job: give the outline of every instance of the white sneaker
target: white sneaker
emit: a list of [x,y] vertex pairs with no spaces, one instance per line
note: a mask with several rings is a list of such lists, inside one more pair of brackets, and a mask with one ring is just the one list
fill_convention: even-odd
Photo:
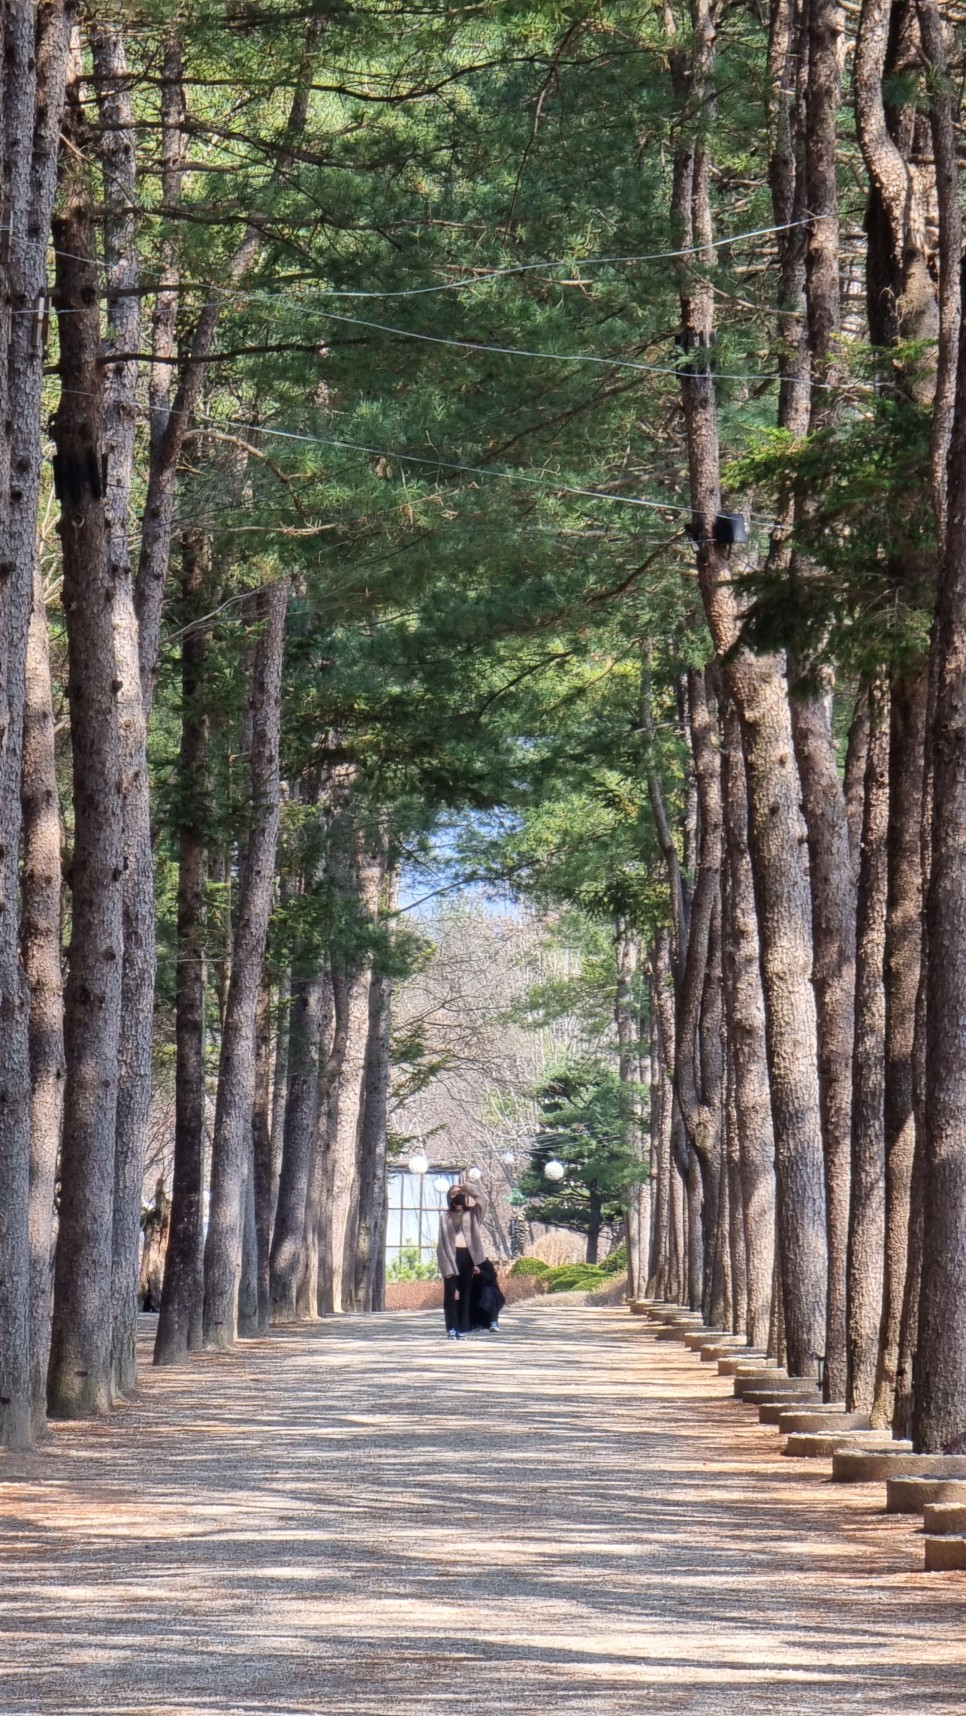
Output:
[[460,1332],[454,1329],[448,1330],[448,1338],[451,1340],[458,1340],[462,1338]]
[[500,1334],[501,1332],[498,1321],[494,1321],[489,1326],[489,1334]]

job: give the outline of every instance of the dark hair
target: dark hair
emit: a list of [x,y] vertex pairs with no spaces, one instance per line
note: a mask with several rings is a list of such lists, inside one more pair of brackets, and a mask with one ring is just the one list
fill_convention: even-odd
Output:
[[465,1189],[460,1185],[451,1186],[447,1194],[447,1202],[450,1209],[452,1210],[458,1207],[465,1207],[465,1202],[466,1196]]

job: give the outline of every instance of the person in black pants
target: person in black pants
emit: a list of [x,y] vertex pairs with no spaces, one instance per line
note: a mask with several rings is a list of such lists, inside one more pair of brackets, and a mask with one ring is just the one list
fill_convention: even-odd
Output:
[[486,1256],[481,1225],[486,1206],[482,1196],[461,1185],[453,1185],[447,1195],[447,1207],[441,1214],[437,1252],[440,1270],[444,1283],[444,1316],[448,1339],[460,1339],[469,1329],[470,1299],[472,1282]]

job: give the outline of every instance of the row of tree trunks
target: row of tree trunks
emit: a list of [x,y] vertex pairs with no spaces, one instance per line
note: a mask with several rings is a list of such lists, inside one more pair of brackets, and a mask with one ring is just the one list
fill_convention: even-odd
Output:
[[288,584],[282,577],[259,593],[255,613],[263,628],[254,653],[251,690],[250,821],[239,883],[238,905],[222,1039],[212,1147],[210,1207],[204,1257],[203,1343],[210,1348],[227,1347],[237,1334],[246,1183],[248,1179],[256,1063],[256,1018],[271,906],[280,806],[279,750],[281,729],[281,683]]
[[[824,1357],[826,1389],[932,1450],[966,1447],[966,1343],[950,1337],[949,1320],[966,1297],[963,1050],[958,1034],[966,1000],[966,947],[957,900],[966,844],[963,689],[966,390],[959,307],[961,233],[953,112],[940,11],[932,0],[862,0],[855,65],[856,121],[872,187],[868,220],[870,325],[881,346],[938,339],[935,366],[917,356],[889,362],[889,385],[932,414],[933,495],[942,559],[930,676],[905,657],[883,682],[859,691],[841,785],[827,701],[808,694],[789,705],[780,662],[752,658],[741,648],[741,615],[716,529],[721,495],[712,365],[713,303],[704,272],[714,266],[704,141],[698,134],[676,156],[673,209],[681,242],[699,248],[699,268],[682,264],[682,401],[691,475],[692,523],[705,610],[740,727],[740,746],[729,735],[730,709],[722,707],[728,1046],[724,1114],[727,1168],[698,1203],[692,1152],[660,1148],[660,1105],[652,1100],[655,1184],[649,1288],[696,1301],[701,1270],[704,1311],[721,1306],[800,1373]],[[783,422],[797,434],[825,427],[840,316],[835,166],[840,77],[837,7],[814,0],[772,10],[772,71],[776,92],[773,182],[777,221],[811,209],[803,293],[794,239],[779,241],[786,287]],[[741,962],[756,968],[754,942],[742,934],[741,837],[746,827],[755,900],[748,918],[759,943],[777,1188],[776,1293],[754,1285],[753,1245],[734,1246],[736,1202],[747,1219],[753,1193],[744,1141],[763,1132],[742,1118]],[[694,1138],[698,1026],[692,985],[684,984],[689,954],[684,889],[677,889],[668,864],[676,942],[676,1052],[667,1051],[671,1026],[659,1027],[664,1077],[673,1069],[684,1117]],[[672,46],[671,67],[679,94],[708,112],[713,96],[715,18],[703,0],[693,0],[687,46]],[[803,421],[794,316],[786,307],[797,302],[807,327],[813,391]],[[689,1280],[676,1277],[671,1216],[675,1195],[686,1209]],[[930,67],[929,112],[893,103],[924,60]],[[691,965],[699,962],[707,932],[699,862]],[[919,554],[889,568],[913,592],[929,577]],[[649,770],[658,840],[667,862],[673,836]],[[799,791],[807,828],[809,868],[800,861]],[[938,214],[938,278],[929,241]],[[703,1255],[695,1241],[695,1223],[704,1223]],[[824,1192],[827,1246],[819,1237]]]
[[[364,1112],[363,1106],[372,976],[371,953],[358,958],[350,956],[333,961],[332,978],[336,1024],[335,1033],[340,1050],[327,1154],[325,1239],[320,1248],[320,1308],[327,1313],[338,1313],[351,1307],[354,1288],[354,1260],[358,1218],[358,1164]],[[358,831],[351,831],[349,847],[339,855],[351,874],[362,911],[370,921],[375,920],[384,877],[384,855],[368,850]]]
[[[308,970],[301,969],[301,962],[293,959],[287,1042],[287,1087],[280,1175],[271,1250],[270,1279],[271,1318],[281,1322],[295,1318],[302,1261],[306,1205],[313,1155],[317,1148],[322,1095],[321,1060],[326,1046],[322,1039],[324,1011],[325,971],[321,955],[317,951]],[[319,871],[313,867],[306,879],[309,888],[318,879]],[[317,787],[313,796],[318,805]]]

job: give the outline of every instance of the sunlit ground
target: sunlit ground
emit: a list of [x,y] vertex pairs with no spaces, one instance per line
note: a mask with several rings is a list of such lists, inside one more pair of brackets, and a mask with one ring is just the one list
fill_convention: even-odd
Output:
[[826,1464],[782,1460],[776,1433],[730,1399],[730,1384],[679,1347],[659,1344],[622,1311],[558,1309],[543,1302],[517,1311],[504,1336],[446,1344],[436,1315],[345,1319],[195,1360],[184,1372],[145,1372],[142,1396],[106,1424],[59,1426],[41,1454],[0,1463],[0,1710],[7,1716],[121,1712],[137,1716],[284,1716],[344,1712],[349,1716],[616,1716],[620,1713],[857,1713],[873,1716],[966,1713],[966,1575],[924,1575],[918,1520],[882,1514],[882,1486],[830,1486]]

